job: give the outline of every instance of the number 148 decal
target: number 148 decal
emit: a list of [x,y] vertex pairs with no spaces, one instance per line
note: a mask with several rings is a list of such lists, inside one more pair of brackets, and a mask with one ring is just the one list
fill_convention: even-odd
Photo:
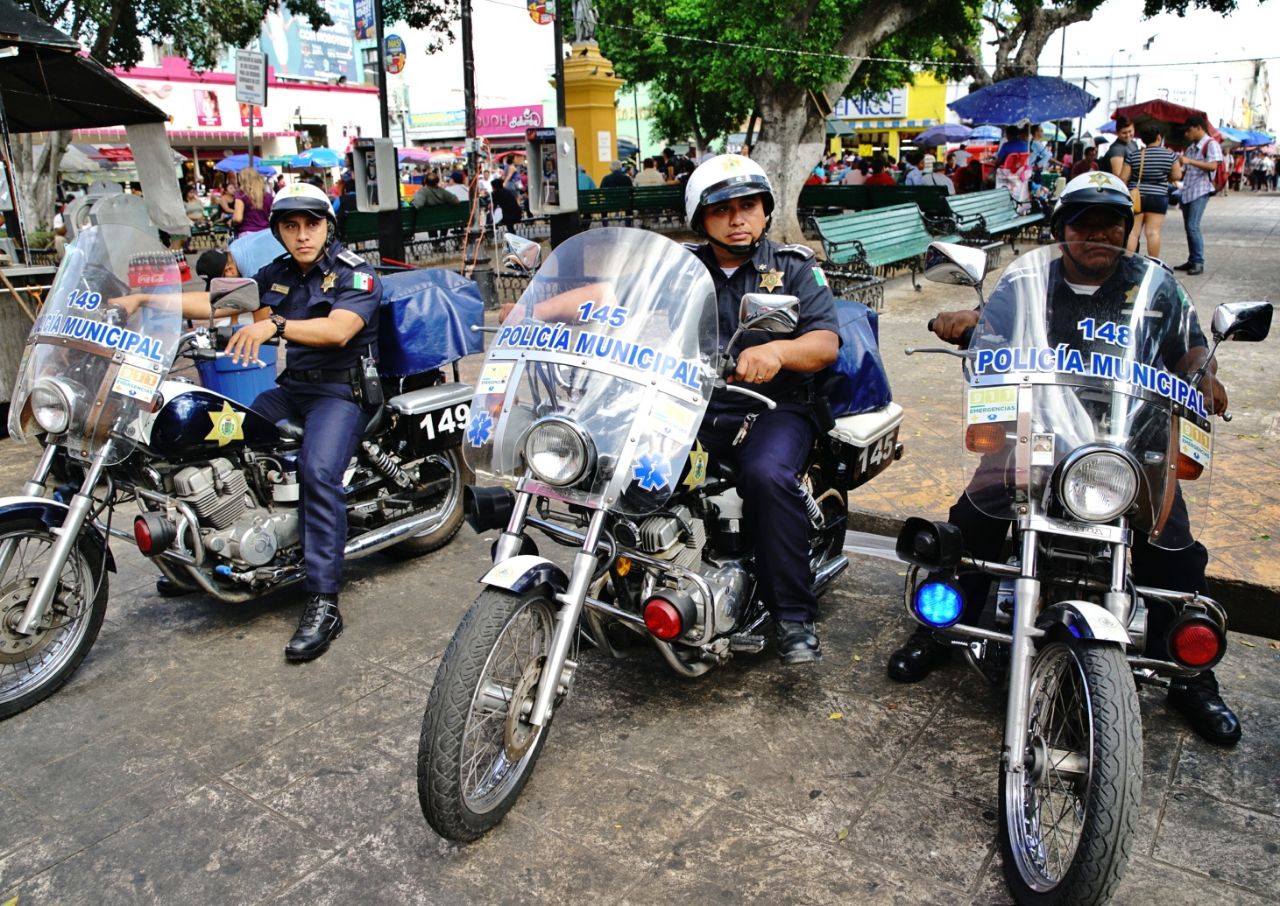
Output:
[[1133,332],[1130,326],[1107,321],[1099,322],[1092,318],[1087,318],[1078,322],[1077,327],[1082,333],[1082,337],[1086,341],[1098,340],[1108,344],[1125,348],[1131,348],[1134,344]]

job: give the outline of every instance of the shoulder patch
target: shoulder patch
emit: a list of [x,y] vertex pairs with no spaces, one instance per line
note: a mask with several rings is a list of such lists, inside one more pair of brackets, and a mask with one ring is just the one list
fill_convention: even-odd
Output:
[[813,258],[815,254],[814,250],[806,245],[799,244],[778,245],[777,250],[780,253],[796,255],[806,260]]
[[354,252],[348,249],[344,249],[337,255],[337,260],[351,267],[369,266],[369,262]]

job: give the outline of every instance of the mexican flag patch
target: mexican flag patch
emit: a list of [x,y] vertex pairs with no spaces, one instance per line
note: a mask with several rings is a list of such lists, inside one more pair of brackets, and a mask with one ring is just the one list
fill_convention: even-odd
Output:
[[813,267],[812,271],[815,278],[815,282],[820,286],[827,286],[828,284],[824,271],[819,267]]
[[369,292],[373,289],[374,281],[373,276],[358,272],[353,274],[353,285],[354,289],[365,292]]

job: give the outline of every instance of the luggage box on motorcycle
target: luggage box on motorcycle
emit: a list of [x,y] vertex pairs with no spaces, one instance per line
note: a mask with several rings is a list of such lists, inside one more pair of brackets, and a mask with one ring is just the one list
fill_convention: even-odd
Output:
[[459,446],[469,420],[469,406],[474,389],[467,383],[446,383],[416,390],[392,397],[387,404],[408,426],[409,438],[415,449],[424,452],[434,452]]
[[[258,357],[264,364],[248,363],[236,364],[230,356],[221,356],[211,361],[197,361],[196,366],[203,386],[250,407],[258,395],[276,385],[277,371],[277,347],[263,344],[259,349]],[[234,328],[238,331],[243,324]]]
[[850,490],[863,484],[886,469],[897,455],[897,438],[904,411],[900,405],[890,402],[887,406],[870,412],[838,418],[829,433],[837,461],[837,468],[831,483],[842,490]]

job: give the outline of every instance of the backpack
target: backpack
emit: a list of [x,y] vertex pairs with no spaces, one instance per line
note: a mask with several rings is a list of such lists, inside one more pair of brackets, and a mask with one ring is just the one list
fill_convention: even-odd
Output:
[[1228,172],[1225,160],[1219,160],[1212,176],[1213,193],[1215,194],[1226,188],[1228,180]]

